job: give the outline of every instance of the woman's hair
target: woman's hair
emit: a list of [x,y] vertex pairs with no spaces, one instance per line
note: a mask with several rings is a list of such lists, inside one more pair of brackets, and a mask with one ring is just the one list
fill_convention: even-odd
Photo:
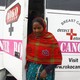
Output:
[[35,22],[39,22],[44,28],[44,25],[45,23],[43,18],[39,17],[35,18],[34,18],[32,22],[32,24]]

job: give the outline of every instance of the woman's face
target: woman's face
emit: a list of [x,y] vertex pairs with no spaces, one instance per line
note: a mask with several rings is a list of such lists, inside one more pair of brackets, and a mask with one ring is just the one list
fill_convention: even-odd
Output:
[[34,34],[35,33],[37,37],[40,37],[41,35],[42,30],[43,32],[43,26],[38,22],[34,22],[33,24],[33,28],[32,26],[33,30]]

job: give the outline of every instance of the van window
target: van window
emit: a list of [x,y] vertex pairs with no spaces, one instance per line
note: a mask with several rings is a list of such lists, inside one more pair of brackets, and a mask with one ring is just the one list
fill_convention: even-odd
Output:
[[0,6],[5,6],[5,4],[6,0],[0,0]]
[[46,8],[48,9],[52,9],[63,10],[67,10],[76,11],[80,11],[80,0],[46,0]]
[[6,8],[11,5],[14,1],[17,1],[15,0],[6,0]]

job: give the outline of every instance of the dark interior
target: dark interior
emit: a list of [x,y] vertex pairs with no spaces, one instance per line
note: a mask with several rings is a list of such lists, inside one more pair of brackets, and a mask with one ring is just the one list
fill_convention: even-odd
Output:
[[46,8],[48,9],[52,9],[63,10],[76,11],[80,11],[80,0],[46,0]]
[[36,17],[40,17],[44,18],[44,0],[29,0],[28,13],[28,33],[29,35],[32,31],[32,20]]

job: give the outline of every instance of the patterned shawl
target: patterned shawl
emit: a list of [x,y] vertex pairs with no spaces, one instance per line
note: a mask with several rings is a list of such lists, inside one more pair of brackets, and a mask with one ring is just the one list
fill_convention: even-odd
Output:
[[35,35],[36,34],[31,33],[33,34],[29,35],[27,47],[26,51],[27,55],[26,59],[29,61],[42,64],[61,64],[62,60],[62,57],[60,49],[58,45],[58,43],[54,36],[50,33],[48,32],[47,32],[44,34],[39,38],[35,38],[34,34]]

